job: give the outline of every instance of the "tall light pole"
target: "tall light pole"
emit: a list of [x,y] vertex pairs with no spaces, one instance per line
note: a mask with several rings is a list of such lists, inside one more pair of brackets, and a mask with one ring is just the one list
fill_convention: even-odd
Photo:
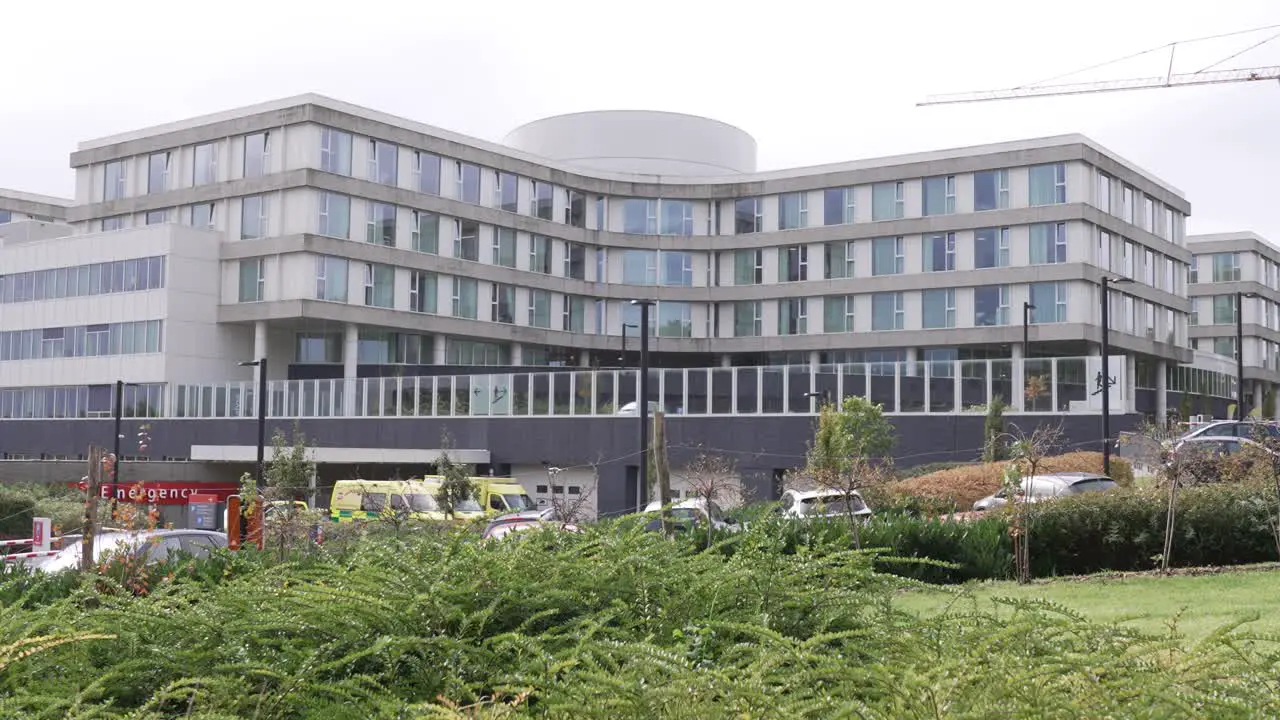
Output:
[[1101,280],[1101,357],[1100,388],[1102,403],[1102,436],[1103,474],[1110,476],[1110,454],[1111,450],[1110,429],[1110,391],[1111,382],[1109,372],[1109,285],[1133,282],[1128,278],[1115,278],[1104,275]]
[[1245,416],[1245,397],[1243,347],[1243,315],[1242,310],[1244,297],[1257,297],[1257,293],[1236,291],[1235,296],[1235,322],[1236,328],[1235,343],[1237,386],[1236,421],[1242,421]]
[[1023,301],[1023,315],[1022,326],[1023,334],[1022,347],[1023,365],[1024,369],[1028,355],[1029,341],[1029,327],[1031,312],[1037,308],[1028,301]]
[[[638,414],[640,421],[640,441],[639,484],[641,488],[647,488],[649,459],[648,442],[648,389],[649,385],[648,360],[648,340],[649,310],[655,301],[649,300],[632,300],[630,304],[640,306],[640,321],[638,330],[640,337],[639,385]],[[668,499],[664,497],[662,501],[665,506]]]
[[619,367],[626,367],[627,328],[632,328],[633,329],[638,327],[634,324],[624,322],[622,325],[622,333],[621,354],[619,360]]
[[264,464],[267,406],[267,359],[263,357],[255,361],[243,361],[238,364],[243,367],[258,367],[258,382],[257,386],[258,406],[257,415],[258,425],[256,475],[256,483],[260,489],[264,484]]
[[113,412],[114,428],[113,451],[115,461],[113,465],[113,475],[110,486],[111,497],[110,508],[110,518],[115,520],[120,471],[122,464],[121,450],[123,397],[125,387],[137,387],[137,383],[127,383],[122,380],[117,380],[115,384],[114,413]]

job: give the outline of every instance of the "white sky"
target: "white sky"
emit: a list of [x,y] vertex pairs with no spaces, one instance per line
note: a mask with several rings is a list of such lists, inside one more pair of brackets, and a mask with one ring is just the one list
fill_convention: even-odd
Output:
[[[67,197],[74,193],[67,157],[78,141],[304,92],[315,92],[493,141],[524,122],[548,115],[592,109],[657,109],[701,114],[738,125],[758,139],[761,170],[1081,131],[1184,191],[1193,205],[1190,232],[1253,230],[1280,244],[1276,175],[1280,146],[1280,83],[1271,82],[920,108],[914,104],[928,94],[1001,88],[1030,83],[1174,41],[1280,23],[1280,3],[1264,0],[1169,3],[1155,0],[1087,0],[1051,5],[1005,0],[971,3],[925,0],[901,4],[803,0],[758,5],[744,0],[651,0],[629,3],[576,0],[440,2],[234,0],[200,5],[139,0],[99,3],[50,0],[6,5],[0,56],[0,186]],[[1174,70],[1191,73],[1278,30],[1179,47]],[[1169,55],[1161,52],[1078,77],[1083,80],[1152,76],[1165,72]],[[1221,68],[1280,65],[1280,39],[1225,63]]]

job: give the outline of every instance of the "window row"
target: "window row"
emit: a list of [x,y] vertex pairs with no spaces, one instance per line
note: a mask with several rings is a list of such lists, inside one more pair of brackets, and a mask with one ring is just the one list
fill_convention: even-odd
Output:
[[[437,336],[362,328],[358,337],[358,362],[362,364],[441,364],[435,354]],[[443,364],[469,366],[490,366],[510,364],[511,353],[509,344],[445,337],[443,348]],[[303,364],[342,364],[343,336],[342,332],[299,332],[295,334],[294,361]]]
[[0,332],[0,361],[141,354],[162,352],[163,346],[163,320],[131,322]]
[[15,303],[159,289],[165,285],[165,257],[150,257],[24,272],[0,276],[0,303]]
[[1148,195],[1100,170],[1096,170],[1097,186],[1093,195],[1095,204],[1100,210],[1180,246],[1185,245],[1185,218],[1179,212]]
[[[110,417],[114,411],[115,386],[111,385],[93,385],[89,386],[73,386],[0,388],[0,419],[36,419]],[[121,413],[123,417],[157,417],[162,416],[165,385],[161,384],[128,384],[123,389]]]

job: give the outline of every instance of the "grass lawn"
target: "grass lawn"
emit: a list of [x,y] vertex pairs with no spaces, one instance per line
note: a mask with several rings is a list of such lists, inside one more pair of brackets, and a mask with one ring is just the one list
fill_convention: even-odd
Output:
[[1190,642],[1201,639],[1220,626],[1238,620],[1257,618],[1242,630],[1280,634],[1280,613],[1275,612],[1275,598],[1280,595],[1280,568],[1270,567],[1266,569],[1229,571],[1214,574],[1161,576],[1153,575],[1107,576],[1041,581],[1023,587],[1011,582],[986,582],[939,590],[912,590],[903,592],[895,602],[900,609],[919,615],[941,612],[950,607],[960,611],[977,608],[1005,613],[1014,610],[993,604],[992,598],[1043,599],[1063,606],[1099,622],[1120,623],[1148,633],[1168,633],[1170,623],[1176,619],[1178,632]]

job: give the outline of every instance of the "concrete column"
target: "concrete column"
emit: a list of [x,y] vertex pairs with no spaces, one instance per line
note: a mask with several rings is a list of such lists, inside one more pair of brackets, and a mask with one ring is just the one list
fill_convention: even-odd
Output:
[[[268,338],[267,325],[266,321],[256,321],[254,325],[254,340],[253,361],[268,357]],[[269,359],[269,371],[272,367]],[[257,378],[257,372],[255,372],[255,381]]]
[[343,373],[342,406],[344,415],[351,416],[356,413],[356,379],[358,375],[358,325],[349,322],[344,328],[343,361],[344,369]]
[[809,363],[810,367],[816,370],[820,365],[820,358],[821,354],[820,351],[811,351],[809,354]]
[[510,345],[510,364],[514,366],[519,366],[523,364],[522,353],[522,345],[513,341]]
[[916,376],[920,374],[917,363],[919,353],[917,348],[912,347],[905,349],[904,359],[905,363],[902,373],[903,376]]
[[1168,419],[1167,396],[1167,363],[1163,360],[1156,361],[1156,421],[1162,425]]
[[1250,413],[1255,409],[1259,409],[1259,416],[1261,419],[1261,408],[1263,404],[1264,392],[1264,383],[1261,381],[1253,381],[1252,386],[1252,398],[1247,409]]
[[1010,403],[1015,411],[1020,412],[1025,411],[1025,391],[1026,387],[1023,363],[1024,357],[1021,343],[1012,343],[1010,346],[1011,350],[1012,370],[1012,397]]
[[579,360],[578,364],[582,367],[590,367],[590,352],[587,350],[581,350],[579,354]]
[[435,335],[433,341],[433,354],[432,363],[436,365],[443,365],[447,364],[447,342],[445,336]]
[[719,366],[723,368],[728,368],[732,366],[731,359],[730,355],[726,354],[719,356]]

